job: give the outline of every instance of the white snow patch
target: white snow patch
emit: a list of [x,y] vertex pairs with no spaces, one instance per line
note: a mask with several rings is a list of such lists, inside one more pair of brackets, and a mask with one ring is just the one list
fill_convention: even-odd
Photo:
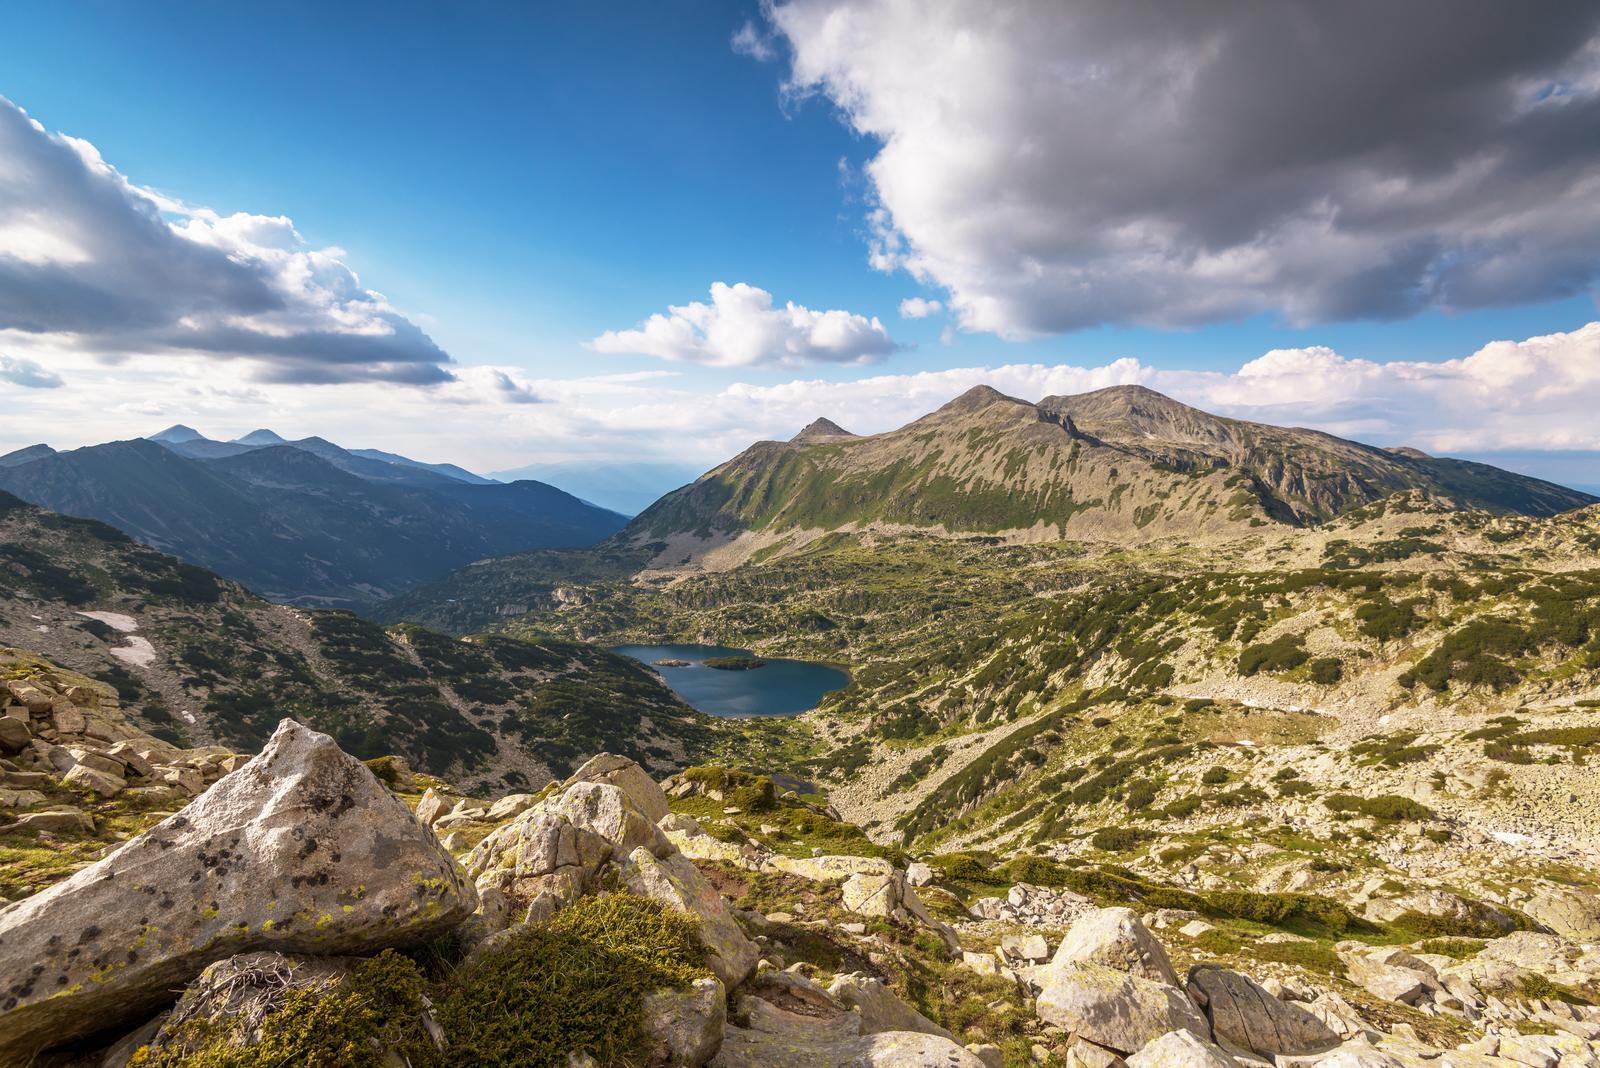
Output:
[[153,646],[147,639],[137,636],[130,636],[127,640],[127,645],[109,650],[112,656],[127,663],[138,666],[147,666],[155,660],[156,652]]
[[179,714],[185,721],[191,725],[197,724],[196,718],[187,710],[180,710]]
[[82,616],[103,622],[119,632],[130,633],[138,629],[137,621],[132,617],[125,614],[111,612],[97,611],[95,612],[77,612]]
[[1514,832],[1500,831],[1490,831],[1489,835],[1505,844],[1512,845],[1528,844],[1534,840],[1531,836]]

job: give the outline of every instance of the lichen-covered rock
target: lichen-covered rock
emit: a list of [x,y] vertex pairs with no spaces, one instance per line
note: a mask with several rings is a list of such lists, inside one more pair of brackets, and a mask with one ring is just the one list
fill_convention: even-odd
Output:
[[1150,980],[1177,987],[1179,982],[1165,950],[1143,924],[1137,914],[1129,908],[1113,907],[1086,914],[1073,923],[1056,952],[1051,965],[1073,961],[1091,961]]
[[1189,983],[1204,992],[1206,1011],[1216,1037],[1258,1054],[1279,1055],[1298,1055],[1330,1049],[1340,1043],[1341,1037],[1322,1020],[1299,1006],[1279,999],[1244,975],[1215,966],[1197,965],[1189,972]]
[[1437,971],[1438,979],[1445,987],[1454,990],[1463,984],[1475,988],[1484,994],[1503,996],[1516,993],[1527,972],[1516,964],[1506,961],[1478,957],[1460,961]]
[[498,822],[513,818],[533,807],[537,800],[535,794],[519,793],[505,796],[494,802],[487,811],[487,819],[491,822]]
[[1060,960],[1059,956],[1038,980],[1045,986],[1036,1003],[1038,1018],[1126,1056],[1171,1031],[1188,1030],[1205,1039],[1211,1038],[1211,1026],[1186,993],[1175,986],[1152,980],[1090,960]]
[[810,858],[792,858],[781,855],[773,855],[763,864],[763,869],[808,879],[819,882],[842,883],[855,874],[889,875],[896,871],[891,863],[881,858],[833,855],[827,855]]
[[743,846],[718,840],[703,832],[691,834],[681,830],[669,830],[665,832],[668,839],[684,855],[693,859],[721,862],[739,866],[746,866],[746,856]]
[[567,787],[583,782],[612,785],[622,790],[651,823],[655,823],[667,815],[669,808],[665,793],[646,771],[633,760],[603,752],[589,760],[572,775],[562,786]]
[[888,917],[899,907],[901,879],[899,873],[892,871],[887,874],[858,873],[849,877],[842,886],[842,907],[848,911],[862,915]]
[[119,851],[35,896],[0,909],[0,1063],[150,1014],[213,961],[255,950],[338,955],[420,944],[458,924],[476,908],[477,895],[458,863],[362,763],[340,751],[330,738],[284,719],[261,754],[177,814],[127,842]]
[[1554,969],[1557,962],[1575,960],[1583,951],[1571,941],[1558,935],[1534,932],[1520,931],[1488,942],[1478,954],[1479,959],[1503,961],[1530,971],[1546,973]]
[[850,974],[839,978],[828,988],[827,993],[845,1007],[857,1010],[861,1017],[861,1034],[867,1035],[890,1031],[905,1031],[935,1035],[957,1042],[956,1036],[924,1016],[903,1001],[879,979]]
[[1407,912],[1453,919],[1465,922],[1490,922],[1503,931],[1511,931],[1517,926],[1504,912],[1486,903],[1470,901],[1446,891],[1430,889],[1416,892],[1392,899],[1377,899],[1367,903],[1365,917],[1383,923],[1391,922]]
[[80,763],[65,775],[62,780],[63,784],[90,791],[102,797],[113,797],[126,788],[127,784],[125,779],[82,763]]
[[1127,1059],[1128,1068],[1238,1068],[1238,1063],[1217,1045],[1203,1040],[1189,1031],[1179,1030],[1161,1036]]
[[658,857],[676,853],[676,847],[644,814],[619,787],[582,781],[545,800],[485,837],[465,859],[466,868],[481,888],[494,888],[526,902],[547,891],[567,904],[586,892],[603,863],[623,859],[634,849],[642,846]]
[[642,1031],[646,1041],[653,1049],[652,1063],[662,1060],[671,1065],[698,1068],[712,1058],[722,1044],[726,1025],[726,992],[721,982],[714,978],[699,979],[686,988],[661,991],[646,997],[643,1006]]
[[1521,908],[1529,917],[1557,934],[1579,941],[1600,941],[1600,898],[1579,889],[1563,887],[1544,891],[1536,895]]
[[1345,955],[1349,979],[1375,996],[1387,1000],[1413,1005],[1421,996],[1426,987],[1423,973],[1378,962],[1358,955]]
[[1043,964],[1051,957],[1046,939],[1041,935],[1004,935],[1001,941],[1001,949],[1007,958],[1025,964]]
[[622,883],[635,893],[695,917],[699,922],[699,935],[706,949],[707,965],[726,987],[732,988],[743,982],[753,970],[759,958],[757,947],[744,934],[735,921],[727,904],[688,859],[679,854],[658,858],[648,849],[641,847],[633,850],[619,874]]
[[[8,826],[8,831],[45,831],[53,833],[70,833],[93,834],[95,829],[92,816],[73,806],[58,806],[49,810],[23,814],[17,817],[16,822]],[[6,910],[0,910],[0,919],[4,916]]]

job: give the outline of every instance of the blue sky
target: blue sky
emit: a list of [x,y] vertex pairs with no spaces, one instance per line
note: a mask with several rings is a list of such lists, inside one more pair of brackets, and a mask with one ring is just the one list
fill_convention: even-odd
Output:
[[[353,356],[325,375],[315,343],[278,356],[110,329],[90,345],[64,329],[0,329],[0,356],[41,420],[9,427],[13,447],[46,439],[60,448],[149,432],[179,420],[221,437],[266,425],[491,469],[576,457],[712,460],[824,413],[862,430],[885,430],[973,380],[1073,389],[1136,379],[1229,414],[1318,425],[1380,444],[1416,443],[1462,455],[1560,450],[1562,478],[1577,482],[1600,439],[1576,423],[1554,434],[1539,404],[1483,402],[1485,373],[1457,374],[1425,396],[1450,410],[1439,418],[1410,419],[1418,398],[1392,384],[1418,375],[1335,370],[1353,386],[1326,405],[1304,359],[1274,364],[1275,400],[1257,405],[1236,374],[1271,350],[1331,351],[1344,361],[1427,363],[1466,359],[1489,343],[1576,332],[1597,318],[1593,290],[1600,219],[1572,194],[1596,169],[1587,149],[1522,168],[1572,176],[1557,190],[1513,173],[1476,188],[1467,207],[1433,205],[1324,240],[1305,236],[1316,205],[1340,196],[1343,221],[1389,209],[1362,176],[1417,138],[1376,113],[1350,136],[1367,144],[1327,150],[1307,168],[1291,135],[1310,113],[1258,114],[1285,74],[1251,69],[1182,102],[1211,143],[1238,141],[1231,159],[1148,153],[1135,165],[1104,144],[1170,144],[1172,132],[1141,126],[1151,88],[1132,75],[1084,104],[1081,128],[1015,90],[1011,73],[1078,61],[1135,72],[1155,33],[1102,5],[1006,5],[938,5],[938,15],[874,0],[801,0],[780,6],[664,0],[606,4],[4,4],[0,92],[44,129],[88,142],[128,183],[169,199],[168,222],[194,211],[290,219],[306,253],[323,249],[388,301],[359,314],[422,333],[454,360],[439,374],[422,339],[377,371]],[[815,312],[839,311],[842,341],[787,334],[790,350],[686,348],[637,329],[650,316],[708,298],[712,283],[745,284]],[[1482,58],[1498,28],[1438,46],[1440,64],[1487,70],[1490,86],[1548,78],[1575,124],[1593,112],[1592,70],[1573,68],[1594,20],[1555,4],[1546,36],[1502,72]],[[1523,152],[1502,117],[1462,128],[1437,159],[1385,163],[1415,182],[1474,154]],[[1424,99],[1435,89],[1404,64],[1353,73]],[[1596,344],[1585,336],[1542,352],[1559,367],[1588,366]],[[963,32],[987,34],[988,67],[945,48]],[[1355,43],[1371,35],[1361,26],[1326,28],[1330,62]],[[925,318],[903,318],[900,302],[917,296],[944,306]],[[1566,210],[1528,223],[1521,207],[1536,196]],[[1506,248],[1483,237],[1482,219],[1510,220]],[[1210,167],[1236,197],[1183,180]],[[1252,44],[1221,3],[1211,26]],[[1033,171],[1016,146],[1039,144],[1048,165]],[[82,418],[82,391],[99,389],[108,401]],[[1306,100],[1355,91],[1330,81]],[[1117,245],[1136,232],[1139,256]]]

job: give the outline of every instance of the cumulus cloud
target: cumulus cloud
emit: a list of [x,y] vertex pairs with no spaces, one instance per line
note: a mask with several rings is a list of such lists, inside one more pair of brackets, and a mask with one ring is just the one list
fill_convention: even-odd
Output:
[[0,102],[0,331],[69,340],[74,350],[104,355],[197,353],[252,361],[265,381],[321,383],[371,381],[429,384],[448,381],[450,357],[376,292],[364,289],[337,249],[308,250],[288,218],[238,214],[228,217],[182,204],[131,184],[86,141],[48,132],[10,101]]
[[918,297],[903,300],[899,306],[899,313],[902,318],[923,318],[941,311],[944,305],[938,300],[928,300]]
[[749,56],[761,62],[771,61],[777,54],[770,36],[761,32],[751,20],[747,20],[741,28],[732,35],[731,46],[736,53]]
[[0,380],[25,388],[44,389],[59,388],[65,384],[61,376],[49,370],[32,360],[0,355]]
[[690,361],[718,367],[792,367],[821,363],[865,366],[879,362],[898,347],[879,320],[840,310],[813,311],[790,301],[784,308],[774,308],[770,292],[741,283],[730,286],[718,281],[711,286],[711,304],[692,302],[683,306],[669,306],[669,315],[654,314],[637,330],[607,331],[587,344],[593,350],[606,353],[651,355],[675,361]]
[[790,95],[823,94],[856,131],[882,144],[865,169],[878,205],[869,217],[873,263],[946,288],[963,328],[1018,338],[1110,323],[1184,327],[1267,311],[1299,323],[1408,315],[1568,297],[1591,287],[1600,271],[1600,7],[1587,0],[1553,0],[1529,12],[1494,0],[1418,0],[1414,3],[1208,0],[1129,4],[1114,0],[788,0],[768,6],[767,17],[792,48]]

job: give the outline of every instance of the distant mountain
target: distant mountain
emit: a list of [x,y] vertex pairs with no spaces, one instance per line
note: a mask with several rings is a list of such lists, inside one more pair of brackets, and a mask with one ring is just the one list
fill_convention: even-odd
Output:
[[373,449],[356,449],[348,451],[354,456],[431,471],[471,484],[482,485],[497,485],[497,480],[479,476],[452,464],[426,464],[395,454]]
[[558,463],[533,464],[514,469],[490,473],[492,478],[507,481],[518,479],[534,479],[558,487],[583,499],[629,516],[637,515],[667,493],[693,481],[705,470],[704,466],[678,463],[608,463],[592,461],[569,461]]
[[55,454],[56,450],[46,444],[36,444],[0,456],[0,467],[10,467],[29,462],[36,459]]
[[[541,484],[470,485],[441,474],[357,456],[318,438],[256,448],[204,441],[124,441],[47,455],[0,470],[0,488],[54,511],[102,520],[147,544],[208,567],[272,599],[291,604],[361,606],[387,598],[476,559],[540,547],[587,545],[619,530],[625,518]],[[244,449],[231,455],[190,457],[182,451],[199,446]]]
[[284,444],[288,441],[272,430],[263,428],[254,431],[239,438],[233,439],[231,443],[253,445],[263,445]]

